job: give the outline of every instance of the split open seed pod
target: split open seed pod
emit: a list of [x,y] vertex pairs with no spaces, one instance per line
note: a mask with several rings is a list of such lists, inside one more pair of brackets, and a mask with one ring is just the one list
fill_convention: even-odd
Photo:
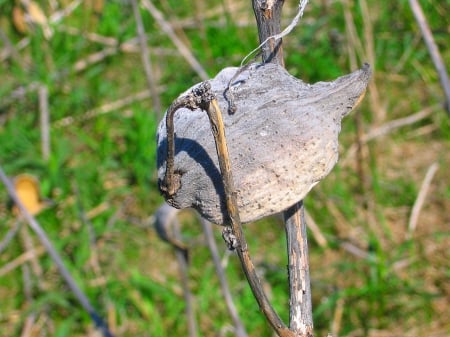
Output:
[[[273,64],[254,64],[238,74],[238,68],[226,68],[210,81],[211,90],[215,94],[222,112],[240,216],[242,223],[250,222],[282,211],[303,199],[313,186],[329,174],[338,159],[338,136],[341,129],[341,121],[354,107],[362,97],[369,81],[371,72],[368,64],[361,69],[330,82],[321,82],[311,85],[293,77],[283,67]],[[194,208],[206,219],[217,224],[226,225],[228,219],[224,192],[214,140],[206,112],[200,109],[179,108],[174,115],[175,137],[175,171],[180,183],[174,194],[166,198],[168,203],[177,208]],[[159,181],[163,181],[165,175],[167,155],[167,137],[165,117],[159,125],[157,137],[157,163]],[[234,108],[233,114],[227,112]]]

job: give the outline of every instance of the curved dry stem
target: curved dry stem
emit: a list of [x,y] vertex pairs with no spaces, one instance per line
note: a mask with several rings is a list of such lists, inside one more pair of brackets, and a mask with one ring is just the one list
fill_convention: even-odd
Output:
[[179,177],[175,171],[174,159],[175,155],[175,148],[174,115],[177,110],[184,107],[192,110],[196,108],[200,108],[207,112],[215,142],[221,174],[224,186],[225,195],[228,214],[228,223],[230,224],[237,243],[237,253],[243,269],[252,291],[261,309],[271,325],[280,337],[296,337],[281,320],[273,308],[264,292],[260,281],[250,256],[245,238],[243,232],[237,205],[236,196],[232,174],[230,161],[225,136],[224,125],[221,112],[215,97],[208,82],[203,82],[188,94],[175,100],[169,108],[166,115],[167,149],[166,166],[166,170],[164,178],[160,185],[160,189],[170,203],[171,197],[175,194],[180,185]]
[[237,241],[237,252],[243,269],[252,291],[261,309],[269,322],[276,332],[281,337],[295,337],[294,333],[283,323],[273,308],[264,292],[260,281],[249,253],[247,243],[242,230],[242,226],[238,210],[235,191],[230,162],[221,111],[215,98],[202,106],[207,112],[209,117],[218,155],[220,169],[223,181],[229,220],[232,229]]

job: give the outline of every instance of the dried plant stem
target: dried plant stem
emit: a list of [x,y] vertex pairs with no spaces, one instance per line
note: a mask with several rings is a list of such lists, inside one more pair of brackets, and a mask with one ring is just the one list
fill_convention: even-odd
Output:
[[61,275],[82,306],[89,314],[96,325],[102,332],[105,337],[113,337],[113,334],[109,330],[106,324],[97,313],[86,296],[78,286],[68,270],[65,266],[61,257],[58,253],[42,228],[36,220],[27,210],[17,195],[11,182],[7,177],[0,164],[0,179],[5,186],[11,198],[17,206],[20,212],[31,228],[36,234],[50,256],[56,265]]
[[[399,128],[410,125],[426,118],[432,114],[435,110],[439,108],[437,104],[426,108],[418,112],[403,118],[395,119],[377,127],[374,127],[360,137],[359,141],[364,144],[372,140],[383,136],[393,132]],[[347,150],[345,158],[340,160],[341,165],[346,165],[348,162],[356,153],[358,144],[354,144]]]
[[[197,337],[198,333],[197,322],[195,316],[194,300],[189,286],[188,267],[188,257],[186,251],[179,249],[175,247],[175,253],[178,263],[183,291],[186,307],[186,313],[188,324],[189,337]],[[173,234],[175,239],[181,242],[180,225],[176,217],[173,217]]]
[[[41,266],[36,255],[32,255],[30,261],[30,265],[32,270],[38,281],[37,284],[39,290],[43,291],[45,290],[45,286],[43,282],[43,271]],[[24,250],[28,252],[34,252],[35,250],[33,242],[29,232],[29,228],[24,225],[21,229],[20,235]]]
[[70,116],[63,118],[55,122],[53,125],[54,128],[64,127],[76,122],[86,121],[93,118],[110,112],[116,110],[122,109],[122,108],[135,102],[147,99],[151,97],[151,95],[148,90],[144,90],[130,95],[124,98],[120,99],[116,101],[107,103],[97,108],[90,110],[86,112],[81,116],[74,117]]
[[181,282],[183,289],[183,293],[186,305],[185,311],[186,313],[188,324],[189,337],[196,337],[198,334],[197,322],[196,322],[193,297],[190,291],[188,273],[188,250],[187,245],[182,242],[181,237],[179,221],[177,219],[177,214],[179,210],[172,207],[165,203],[157,210],[154,216],[154,226],[159,237],[159,238],[168,243],[174,248],[179,267]]
[[238,244],[236,250],[242,265],[243,269],[253,293],[262,311],[277,334],[281,337],[296,337],[286,326],[281,320],[271,305],[264,292],[260,281],[250,256],[246,240],[243,233],[236,198],[236,193],[233,180],[225,135],[224,126],[220,109],[215,98],[204,107],[209,117],[218,155],[221,174],[223,181],[226,199],[229,221]]
[[420,29],[423,37],[428,49],[431,56],[433,62],[438,73],[444,92],[446,103],[446,110],[450,115],[450,80],[444,63],[434,39],[422,9],[418,1],[416,0],[409,0],[409,3]]
[[239,317],[239,315],[232,299],[225,273],[222,267],[221,262],[219,255],[217,246],[214,238],[213,233],[211,228],[212,224],[204,219],[200,217],[200,222],[201,222],[206,239],[208,247],[211,253],[216,272],[218,276],[221,289],[223,295],[229,312],[234,324],[235,331],[234,332],[237,337],[246,337],[248,336],[242,323]]
[[157,90],[151,63],[151,59],[147,43],[147,40],[141,14],[136,0],[131,0],[134,15],[137,26],[137,30],[139,39],[142,61],[147,80],[147,84],[151,93],[153,106],[154,111],[159,115],[161,111],[161,105],[159,95]]
[[4,265],[0,268],[0,277],[2,277],[8,273],[24,264],[24,263],[44,254],[45,250],[42,246],[33,249],[25,252],[13,260]]
[[170,201],[180,187],[180,178],[179,173],[175,172],[175,166],[174,162],[175,152],[175,131],[173,118],[176,111],[181,108],[193,110],[199,108],[207,112],[216,146],[220,170],[224,187],[226,205],[228,213],[228,222],[231,226],[232,232],[235,237],[235,247],[243,269],[253,293],[261,309],[269,322],[276,332],[281,337],[295,337],[281,320],[272,307],[265,294],[258,276],[249,254],[248,247],[243,232],[237,205],[235,189],[231,169],[231,165],[226,141],[223,121],[221,112],[216,99],[212,93],[209,82],[204,82],[187,94],[176,99],[167,110],[166,117],[167,148],[166,161],[166,168],[164,177],[159,186],[167,201]]
[[[29,266],[26,264],[22,264],[22,276],[24,288],[25,300],[28,306],[31,306],[33,300],[32,291],[32,282],[31,282]],[[35,310],[31,309],[26,318],[21,332],[21,337],[25,337],[32,336],[32,330],[36,317]]]
[[315,221],[309,213],[305,209],[305,220],[315,240],[320,247],[325,248],[328,244],[328,242],[324,235]]
[[432,180],[435,174],[438,169],[438,163],[433,163],[429,168],[422,183],[421,187],[413,207],[412,210],[408,226],[407,239],[411,238],[417,226],[419,215],[422,208]]
[[42,154],[44,161],[48,161],[50,154],[50,119],[49,112],[48,95],[48,91],[47,86],[41,85],[38,92],[39,100],[40,121],[41,135],[41,146]]
[[4,46],[2,51],[0,54],[0,61],[2,61],[7,58],[10,57],[16,62],[22,66],[23,68],[25,64],[22,59],[16,48],[10,40],[9,38],[2,28],[0,26],[0,40],[2,41],[3,45]]
[[294,332],[296,336],[308,337],[313,336],[313,326],[309,266],[309,260],[307,236],[303,202],[299,202],[283,213],[284,216],[287,239],[289,282],[290,288],[290,322],[289,324],[290,330]]
[[206,72],[198,61],[194,56],[190,49],[179,39],[170,23],[165,20],[162,14],[154,5],[150,0],[142,0],[142,4],[155,19],[158,23],[163,31],[167,34],[177,48],[180,53],[187,61],[202,80],[207,80],[209,77]]
[[11,229],[5,234],[3,238],[0,242],[0,255],[3,251],[17,234],[21,226],[22,222],[18,220],[17,219]]
[[[289,304],[290,310],[290,316],[289,333],[296,336],[312,336],[313,327],[309,269],[309,261],[306,230],[306,225],[303,202],[299,202],[283,213],[287,238],[289,280],[290,298]],[[271,1],[266,4],[256,0],[252,0],[254,12],[256,18],[259,38],[262,45],[273,36],[285,36],[284,31],[280,34],[281,9],[284,1],[280,0]],[[263,61],[277,63],[284,66],[282,52],[282,41],[280,38],[278,44],[270,43],[263,52]],[[301,0],[299,6],[299,11],[290,29],[287,33],[295,26],[302,15],[308,1]]]

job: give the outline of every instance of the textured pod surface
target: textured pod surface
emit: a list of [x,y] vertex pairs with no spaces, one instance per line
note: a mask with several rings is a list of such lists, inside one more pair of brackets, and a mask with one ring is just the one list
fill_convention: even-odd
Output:
[[[370,69],[367,64],[361,69],[330,82],[321,82],[311,85],[298,80],[281,67],[273,64],[258,65],[254,64],[234,78],[238,68],[224,68],[210,83],[223,114],[226,135],[241,220],[245,223],[282,211],[304,198],[311,188],[329,173],[338,160],[338,135],[340,131],[342,118],[349,113],[363,95],[370,77]],[[216,224],[225,224],[227,217],[224,192],[214,141],[206,112],[199,109],[192,111],[181,107],[175,114],[175,171],[180,175],[181,185],[174,196],[167,201],[176,208],[194,207],[205,218]],[[158,127],[157,141],[158,147],[157,155],[158,175],[160,181],[164,178],[166,162],[167,142],[165,118]],[[229,115],[230,96],[237,111]],[[228,92],[228,84],[233,77],[233,81]]]

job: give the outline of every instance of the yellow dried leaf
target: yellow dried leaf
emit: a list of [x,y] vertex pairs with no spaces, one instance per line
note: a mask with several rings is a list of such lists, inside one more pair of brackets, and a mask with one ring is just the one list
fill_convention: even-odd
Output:
[[[27,174],[21,174],[14,179],[14,185],[16,193],[19,199],[24,206],[31,215],[35,215],[39,213],[45,207],[45,203],[41,201],[39,188],[39,184],[38,180],[34,176]],[[14,214],[19,214],[17,207],[15,205],[14,210]]]
[[33,1],[28,2],[27,10],[29,15],[32,21],[42,26],[46,26],[47,24],[47,18],[43,11],[37,3]]
[[24,34],[28,31],[23,10],[19,7],[14,5],[12,13],[12,18],[13,24],[15,28],[19,33]]

